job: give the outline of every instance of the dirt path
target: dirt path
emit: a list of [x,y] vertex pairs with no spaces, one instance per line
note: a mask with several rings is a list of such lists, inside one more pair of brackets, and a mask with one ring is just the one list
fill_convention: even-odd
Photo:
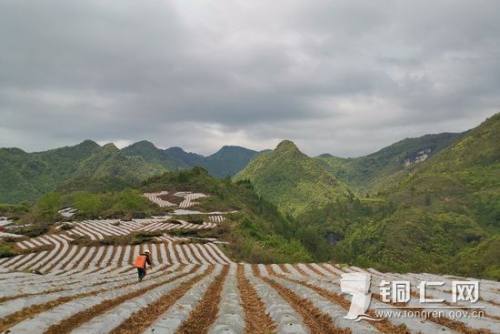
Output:
[[204,273],[195,277],[190,280],[183,283],[155,302],[147,307],[136,312],[129,318],[112,331],[111,334],[137,334],[142,333],[149,327],[163,314],[173,305],[195,284],[214,271],[214,267],[210,266]]
[[246,278],[245,278],[242,265],[238,265],[237,274],[238,286],[245,314],[245,321],[246,325],[245,329],[245,333],[250,334],[261,334],[276,333],[276,325],[271,318],[265,311],[265,306],[258,296],[254,288]]
[[310,330],[312,334],[348,334],[352,333],[350,329],[340,329],[335,327],[330,316],[322,312],[312,304],[309,300],[302,298],[287,288],[277,283],[271,278],[261,276],[256,266],[254,264],[252,267],[254,274],[259,277],[277,291],[281,297],[291,305],[295,311],[301,315],[305,324]]
[[209,286],[205,294],[200,302],[190,314],[189,318],[183,323],[176,333],[183,334],[206,334],[210,326],[216,319],[221,298],[221,294],[225,279],[229,270],[229,266],[225,266],[222,271]]

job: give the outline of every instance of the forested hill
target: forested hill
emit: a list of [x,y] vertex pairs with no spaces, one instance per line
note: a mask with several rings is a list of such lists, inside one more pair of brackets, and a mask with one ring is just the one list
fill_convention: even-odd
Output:
[[282,212],[296,216],[308,210],[324,206],[329,203],[350,199],[354,196],[345,185],[326,170],[318,160],[309,157],[300,151],[292,141],[284,140],[274,150],[261,154],[248,164],[248,166],[235,176],[235,180],[249,180],[254,185],[257,192],[265,198],[275,204]]
[[189,153],[180,148],[159,149],[149,142],[142,141],[120,150],[112,144],[101,146],[89,139],[77,145],[59,148],[42,152],[28,153],[16,148],[0,148],[0,203],[17,203],[25,200],[32,201],[46,193],[61,188],[68,190],[116,190],[131,186],[136,186],[149,177],[173,170],[186,169],[198,166],[204,167],[211,175],[222,178],[233,175],[243,168],[259,152],[236,146],[225,146],[215,153],[206,157],[193,153]]

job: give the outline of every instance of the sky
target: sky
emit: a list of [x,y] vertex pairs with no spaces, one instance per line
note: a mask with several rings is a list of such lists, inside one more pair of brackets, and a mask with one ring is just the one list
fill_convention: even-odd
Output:
[[0,5],[0,147],[19,147],[30,152],[78,143],[87,138],[101,143],[113,142],[122,147],[139,140],[150,140],[159,147],[180,146],[187,150],[205,154],[213,153],[223,145],[239,145],[254,149],[272,148],[283,139],[293,140],[304,152],[313,155],[327,153],[348,157],[370,153],[404,138],[433,133],[462,131],[476,126],[500,109],[500,1],[464,0],[373,1],[289,0],[284,1],[192,0],[84,0],[1,0]]

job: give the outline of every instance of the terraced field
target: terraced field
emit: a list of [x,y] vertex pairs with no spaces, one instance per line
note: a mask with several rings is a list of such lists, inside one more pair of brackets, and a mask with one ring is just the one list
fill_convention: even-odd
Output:
[[[429,287],[426,294],[427,298],[443,298],[444,302],[432,304],[434,308],[456,306],[464,309],[470,305],[465,303],[452,304],[449,287],[454,277],[425,274],[407,274],[381,273],[375,270],[340,266],[328,263],[276,264],[271,265],[234,263],[223,252],[216,241],[201,243],[191,243],[186,239],[169,236],[164,217],[129,221],[87,221],[70,223],[75,227],[66,231],[60,230],[32,239],[20,241],[18,245],[34,252],[0,260],[0,333],[226,333],[485,333],[500,333],[500,283],[481,279],[481,299],[474,305],[484,311],[482,318],[454,319],[445,317],[403,318],[392,317],[381,321],[355,321],[344,318],[351,304],[350,296],[341,293],[340,280],[342,274],[359,272],[371,274],[373,295],[369,315],[374,316],[377,308],[389,310],[419,309],[417,284],[421,281],[444,281],[446,285]],[[135,231],[152,231],[165,231],[152,242],[135,245],[80,246],[71,244],[71,240],[82,235],[97,241],[109,236],[126,235]],[[383,281],[409,280],[412,288],[411,300],[405,304],[383,303],[375,288]],[[137,254],[146,249],[151,250],[153,266],[144,280],[139,283],[131,263]],[[204,215],[208,221],[204,228],[210,228],[224,219],[223,212],[216,215]],[[175,228],[199,228],[199,224],[176,224]],[[43,275],[29,273],[35,269]]]

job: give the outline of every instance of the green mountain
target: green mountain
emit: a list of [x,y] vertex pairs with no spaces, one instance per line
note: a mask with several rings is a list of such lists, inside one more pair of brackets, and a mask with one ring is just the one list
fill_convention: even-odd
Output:
[[143,181],[155,175],[158,175],[167,171],[161,164],[147,163],[143,158],[136,156],[127,156],[120,151],[114,144],[107,144],[79,164],[77,170],[59,186],[66,190],[91,190],[95,191],[104,190],[118,190],[130,186],[138,185]]
[[48,192],[52,191],[61,183],[70,177],[77,171],[79,164],[96,152],[101,148],[93,141],[87,140],[78,145],[60,148],[43,152],[31,153],[27,153],[19,149],[0,149],[0,190],[0,202],[8,202],[13,203],[25,200],[32,200]]
[[195,153],[185,152],[182,148],[174,147],[163,150],[156,147],[151,143],[146,141],[140,141],[121,150],[124,154],[131,157],[138,156],[150,163],[160,164],[169,170],[174,170],[191,168],[196,166],[205,168],[210,175],[221,178],[229,176],[232,176],[245,167],[248,163],[258,152],[241,147],[235,146],[224,146],[218,152],[206,157]]
[[210,175],[221,178],[235,175],[237,173],[247,166],[250,161],[258,154],[258,152],[238,146],[224,146],[217,152],[205,158],[201,165],[203,167],[208,171]]
[[122,149],[121,152],[125,155],[131,157],[141,157],[144,161],[164,166],[168,170],[173,170],[190,167],[185,162],[174,155],[168,154],[167,150],[162,150],[158,148],[152,143],[148,141],[140,141]]
[[299,151],[293,142],[285,140],[278,145],[275,150],[262,153],[253,160],[239,173],[235,176],[235,180],[249,180],[253,185],[258,193],[264,198],[275,204],[282,212],[296,216],[310,209],[321,207],[333,202],[341,202],[347,199],[352,199],[353,195],[346,186],[327,171],[318,160],[311,158]]
[[324,154],[317,157],[331,173],[357,191],[364,192],[376,190],[384,186],[393,178],[399,174],[404,174],[409,172],[418,164],[426,160],[450,145],[463,135],[462,133],[440,133],[442,134],[427,135],[417,138],[408,138],[391,145],[371,154],[357,158],[342,158],[333,156],[329,154]]
[[190,168],[196,166],[200,166],[204,160],[203,156],[195,153],[189,152],[184,151],[181,147],[172,147],[164,150],[163,152],[171,159],[175,161],[177,165],[177,169],[183,169]]
[[500,279],[500,114],[496,114],[479,126],[460,137],[454,143],[427,160],[417,165],[409,174],[401,175],[393,180],[380,195],[386,202],[386,213],[378,217],[368,216],[360,223],[351,225],[345,234],[345,238],[337,246],[337,252],[342,259],[362,265],[377,265],[387,269],[407,271],[420,270],[451,272],[463,275],[479,275]]
[[167,171],[159,164],[146,163],[141,157],[129,157],[123,154],[114,145],[110,144],[101,147],[93,141],[87,140],[77,145],[60,148],[43,152],[27,153],[19,149],[0,149],[0,202],[11,203],[17,203],[25,200],[32,201],[47,193],[55,190],[61,187],[87,189],[99,189],[109,187],[113,189],[136,184],[149,177]]

